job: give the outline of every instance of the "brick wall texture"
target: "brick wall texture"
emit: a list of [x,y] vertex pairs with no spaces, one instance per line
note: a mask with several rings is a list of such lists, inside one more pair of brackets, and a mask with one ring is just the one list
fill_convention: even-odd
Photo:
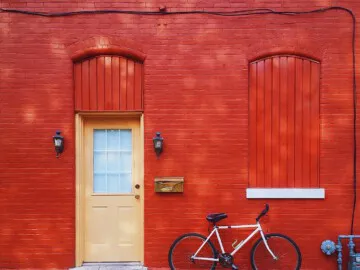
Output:
[[[199,14],[190,15],[152,16],[112,14],[85,15],[51,18],[0,12],[0,255],[0,268],[65,268],[75,266],[75,152],[73,64],[68,52],[75,43],[90,39],[113,38],[145,54],[144,69],[145,172],[145,265],[151,268],[167,267],[167,254],[170,244],[181,233],[194,231],[207,234],[206,213],[226,211],[229,217],[226,223],[252,223],[266,201],[272,209],[264,222],[265,230],[289,235],[299,244],[303,255],[303,269],[336,269],[336,259],[324,256],[320,250],[320,243],[326,239],[335,240],[338,234],[349,234],[353,199],[353,158],[352,19],[345,11],[333,10],[325,13],[287,16],[275,15],[257,15],[238,17],[227,17]],[[295,54],[321,61],[320,100],[320,186],[326,189],[326,200],[246,200],[245,190],[248,186],[248,78],[249,61],[276,54]],[[360,2],[353,0],[225,0],[221,1],[174,0],[76,1],[56,0],[48,1],[0,0],[0,7],[32,11],[55,12],[96,9],[125,9],[143,11],[158,11],[159,5],[166,5],[168,11],[189,11],[193,10],[228,11],[261,8],[270,8],[280,11],[303,11],[334,6],[342,6],[353,10],[355,15],[360,14]],[[185,190],[184,194],[162,195],[154,193],[154,180],[155,176],[185,176]],[[60,159],[56,159],[51,138],[57,129],[62,130],[66,140],[65,151]],[[161,131],[166,143],[161,159],[156,159],[151,141],[156,131]],[[237,264],[245,269],[250,269],[249,256],[250,245],[235,256]],[[241,231],[225,235],[227,247],[236,238],[241,238]],[[358,207],[354,233],[360,233],[360,213]]]

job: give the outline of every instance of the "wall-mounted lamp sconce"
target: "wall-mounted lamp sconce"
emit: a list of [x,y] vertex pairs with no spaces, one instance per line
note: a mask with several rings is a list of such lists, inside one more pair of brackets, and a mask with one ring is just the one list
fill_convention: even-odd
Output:
[[153,137],[153,139],[154,149],[157,157],[159,157],[163,150],[163,140],[164,140],[162,136],[161,138],[161,133],[159,132],[157,132],[155,137]]
[[60,130],[56,131],[56,135],[54,137],[53,135],[53,140],[56,153],[56,154],[57,159],[62,152],[63,152],[64,148],[64,137],[60,135],[62,133],[59,131]]

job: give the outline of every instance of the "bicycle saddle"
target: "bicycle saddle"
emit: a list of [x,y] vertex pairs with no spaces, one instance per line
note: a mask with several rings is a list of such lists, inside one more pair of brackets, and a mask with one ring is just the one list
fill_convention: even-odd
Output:
[[225,213],[213,213],[208,215],[207,215],[206,219],[210,222],[215,223],[223,219],[227,218],[227,214]]

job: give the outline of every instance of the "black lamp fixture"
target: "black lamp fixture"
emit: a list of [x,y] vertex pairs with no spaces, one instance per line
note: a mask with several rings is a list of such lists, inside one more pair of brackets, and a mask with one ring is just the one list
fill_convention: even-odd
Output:
[[157,157],[159,157],[163,150],[163,142],[164,140],[162,136],[161,138],[161,134],[160,132],[156,132],[156,136],[154,137],[153,138],[154,149]]
[[59,155],[63,152],[64,148],[64,137],[60,135],[61,133],[61,131],[57,130],[55,136],[53,136],[53,140],[56,153],[56,157],[59,158]]

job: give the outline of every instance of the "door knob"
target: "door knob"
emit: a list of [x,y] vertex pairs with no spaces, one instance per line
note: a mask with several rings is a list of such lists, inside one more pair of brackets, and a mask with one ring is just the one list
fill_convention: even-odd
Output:
[[139,183],[138,185],[137,183],[135,186],[136,189],[139,189],[140,187]]
[[140,195],[135,195],[135,199],[140,199]]

